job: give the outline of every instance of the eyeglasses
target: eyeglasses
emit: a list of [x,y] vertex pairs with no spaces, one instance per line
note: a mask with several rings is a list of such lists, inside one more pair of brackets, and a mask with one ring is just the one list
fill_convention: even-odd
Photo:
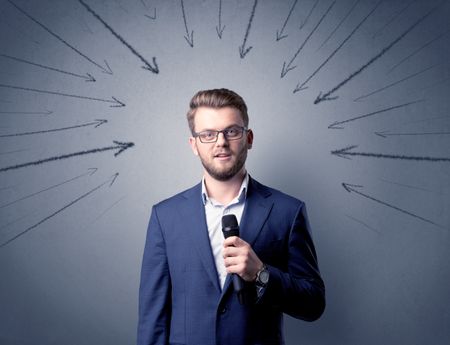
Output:
[[233,140],[237,140],[242,138],[244,132],[249,130],[245,127],[237,126],[233,126],[220,131],[212,130],[207,130],[193,134],[194,137],[198,137],[202,143],[213,143],[217,141],[219,133],[223,133],[224,137],[229,141]]

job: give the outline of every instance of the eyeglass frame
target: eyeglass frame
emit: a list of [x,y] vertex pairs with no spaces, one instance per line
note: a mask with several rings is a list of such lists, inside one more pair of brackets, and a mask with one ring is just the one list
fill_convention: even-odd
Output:
[[[218,139],[220,133],[222,133],[227,141],[232,141],[242,139],[244,132],[248,132],[249,130],[247,127],[243,126],[236,125],[232,125],[222,130],[206,130],[199,132],[195,132],[193,133],[193,137],[197,138],[198,137],[201,143],[205,143],[207,144],[212,143],[216,143]],[[232,129],[233,128],[238,128],[242,131],[241,132],[240,136],[237,138],[230,138],[224,133],[228,130]],[[200,134],[206,132],[212,132],[216,134],[215,139],[216,140],[210,141],[205,141],[207,142],[202,141]]]

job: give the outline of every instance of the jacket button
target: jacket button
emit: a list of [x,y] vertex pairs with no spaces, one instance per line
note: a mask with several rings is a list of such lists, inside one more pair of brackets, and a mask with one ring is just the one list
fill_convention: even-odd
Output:
[[228,308],[224,307],[220,310],[221,315],[222,314],[226,313],[227,309]]

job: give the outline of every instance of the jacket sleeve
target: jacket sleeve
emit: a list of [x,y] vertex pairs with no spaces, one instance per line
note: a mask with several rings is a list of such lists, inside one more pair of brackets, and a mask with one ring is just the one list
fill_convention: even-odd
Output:
[[319,318],[323,313],[325,306],[325,287],[319,271],[315,249],[311,236],[309,224],[304,203],[301,203],[297,211],[290,230],[287,246],[288,251],[286,268],[275,267],[267,264],[270,275],[269,282],[257,300],[258,304],[264,304],[279,309],[293,317],[307,321],[313,321]]
[[166,247],[161,227],[155,206],[153,207],[147,232],[141,271],[141,277],[139,293],[139,312],[137,342],[138,345],[163,345],[168,344],[170,330],[171,296],[171,282],[166,252]]

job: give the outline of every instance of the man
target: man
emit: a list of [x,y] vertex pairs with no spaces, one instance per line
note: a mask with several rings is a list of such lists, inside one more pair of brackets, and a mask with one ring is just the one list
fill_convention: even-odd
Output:
[[[247,153],[253,142],[253,132],[248,127],[247,107],[243,99],[235,92],[225,89],[199,91],[192,99],[187,116],[192,135],[189,140],[193,153],[199,157],[205,171],[201,183],[154,206],[149,223],[142,265],[139,306],[138,344],[242,345],[261,344],[284,344],[283,329],[283,313],[311,322],[320,317],[325,307],[324,285],[319,273],[315,251],[303,202],[259,183],[250,177],[245,168]],[[234,236],[224,239],[221,222],[223,215],[234,214],[240,226],[240,237]],[[236,294],[234,280],[241,280],[242,291]]]

